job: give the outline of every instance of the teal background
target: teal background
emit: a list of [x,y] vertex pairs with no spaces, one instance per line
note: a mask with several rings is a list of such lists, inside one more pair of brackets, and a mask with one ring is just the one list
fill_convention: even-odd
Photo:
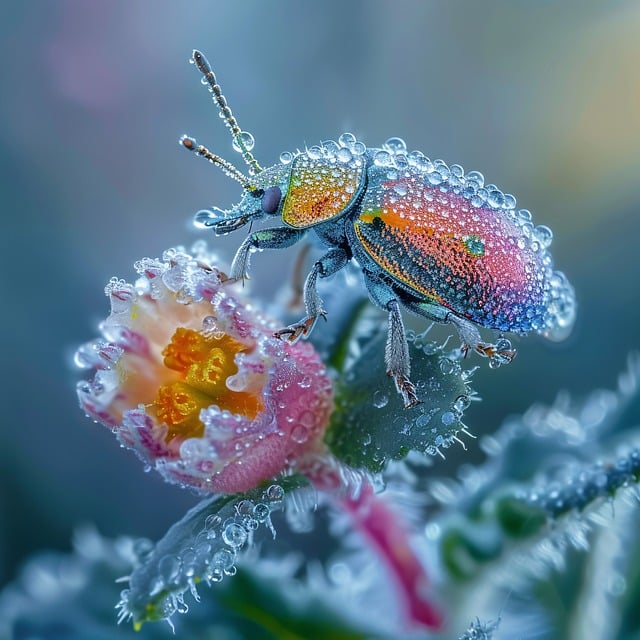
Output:
[[[483,173],[554,231],[553,257],[577,288],[580,316],[572,338],[556,346],[535,337],[518,341],[519,356],[510,366],[491,372],[483,361],[474,385],[485,402],[473,406],[465,420],[475,434],[493,431],[506,416],[539,401],[550,402],[561,388],[580,395],[597,386],[613,386],[629,351],[639,347],[640,76],[636,71],[640,46],[640,4],[630,1],[571,0],[559,3],[522,0],[437,2],[433,1],[219,1],[33,0],[0,5],[0,184],[2,201],[0,352],[0,583],[11,578],[25,555],[38,547],[68,548],[72,529],[91,521],[106,535],[126,533],[156,538],[198,498],[145,473],[133,454],[121,451],[111,433],[87,420],[77,406],[72,355],[76,345],[92,338],[108,309],[102,287],[112,275],[131,279],[133,261],[204,236],[189,224],[194,211],[209,205],[228,206],[240,196],[238,185],[178,147],[179,135],[188,133],[235,162],[230,140],[187,58],[195,46],[207,53],[241,126],[255,134],[255,155],[263,165],[276,162],[280,153],[351,131],[372,147],[392,136],[404,137],[409,147]],[[295,251],[255,256],[253,292],[266,300],[286,278]],[[230,259],[243,234],[212,240],[215,250]],[[468,454],[452,450],[448,464],[480,458],[474,442]]]

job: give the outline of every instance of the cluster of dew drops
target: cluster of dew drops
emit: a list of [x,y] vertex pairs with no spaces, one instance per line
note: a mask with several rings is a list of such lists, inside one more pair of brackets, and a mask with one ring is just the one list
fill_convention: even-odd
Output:
[[133,544],[138,566],[157,562],[152,585],[143,580],[135,580],[135,572],[128,589],[122,591],[119,605],[120,621],[136,616],[131,605],[138,601],[151,602],[157,594],[162,594],[161,601],[153,605],[165,619],[176,613],[186,613],[188,606],[184,600],[184,593],[189,589],[196,601],[200,599],[196,589],[196,583],[203,581],[209,585],[222,581],[225,576],[235,575],[238,553],[244,546],[252,544],[254,532],[263,525],[275,536],[275,530],[271,521],[271,513],[282,506],[285,496],[285,489],[277,484],[272,484],[263,491],[259,500],[243,499],[233,505],[233,515],[223,518],[224,507],[217,513],[210,514],[194,529],[193,536],[188,537],[189,544],[157,559],[152,558],[155,551],[154,544],[144,538]]
[[[463,167],[457,164],[449,165],[442,160],[431,160],[420,151],[416,150],[408,152],[406,144],[400,137],[391,137],[378,149],[368,148],[351,133],[343,133],[337,141],[327,140],[318,145],[308,147],[305,152],[311,159],[323,158],[347,164],[370,153],[374,165],[395,170],[407,170],[412,169],[424,174],[428,184],[439,187],[443,193],[450,191],[463,196],[475,207],[488,206],[495,209],[513,210],[515,215],[516,198],[512,195],[503,193],[495,184],[485,184],[484,176],[479,171],[472,171],[465,174]],[[533,227],[530,210],[522,209],[517,212],[517,218],[541,249],[550,246],[553,237],[552,230],[543,225]],[[293,153],[285,150],[280,156],[280,162],[285,165],[291,163],[300,152]],[[253,145],[253,135],[242,132],[248,139]]]

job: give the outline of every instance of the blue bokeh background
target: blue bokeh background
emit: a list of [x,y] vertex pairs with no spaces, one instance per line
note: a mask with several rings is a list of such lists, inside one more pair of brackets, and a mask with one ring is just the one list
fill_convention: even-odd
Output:
[[[562,3],[522,0],[401,1],[192,0],[188,3],[152,1],[33,0],[0,5],[0,179],[2,210],[0,441],[0,583],[11,578],[24,555],[39,547],[68,548],[71,532],[79,523],[94,522],[105,535],[128,533],[156,538],[197,499],[143,471],[135,456],[119,449],[111,433],[87,420],[77,406],[72,355],[76,345],[92,338],[108,307],[102,288],[112,274],[131,279],[133,261],[203,237],[189,224],[194,211],[214,203],[225,208],[240,196],[238,185],[177,147],[178,137],[186,131],[225,156],[233,156],[228,136],[187,58],[195,46],[207,53],[242,127],[256,135],[255,154],[264,166],[277,161],[279,153],[352,131],[372,147],[392,136],[404,137],[410,147],[484,174],[555,231],[554,258],[576,286],[581,311],[573,337],[555,346],[533,337],[519,342],[519,358],[498,372],[483,366],[474,383],[484,401],[469,412],[467,423],[475,434],[493,431],[505,417],[537,401],[550,402],[561,388],[580,395],[597,386],[613,386],[628,352],[639,347],[640,76],[636,70],[640,47],[640,4],[634,1],[569,0]],[[266,299],[287,278],[295,251],[257,256],[253,291]],[[215,250],[229,258],[243,235],[215,239]]]

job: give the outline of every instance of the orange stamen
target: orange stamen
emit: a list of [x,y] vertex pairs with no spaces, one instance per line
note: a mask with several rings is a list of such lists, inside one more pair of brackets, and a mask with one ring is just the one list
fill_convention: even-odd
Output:
[[204,426],[199,417],[202,409],[214,404],[233,413],[239,413],[253,419],[263,407],[259,393],[233,391],[227,388],[226,379],[239,371],[234,359],[236,354],[248,350],[246,346],[227,335],[207,336],[192,329],[178,328],[162,353],[166,367],[182,374],[182,380],[159,388],[154,405],[157,418],[168,426],[167,442],[178,436],[182,439],[203,436]]

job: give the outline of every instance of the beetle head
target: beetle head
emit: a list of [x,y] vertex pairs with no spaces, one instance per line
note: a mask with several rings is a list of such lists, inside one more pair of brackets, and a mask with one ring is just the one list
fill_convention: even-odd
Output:
[[283,165],[278,165],[265,169],[251,178],[251,184],[246,184],[244,194],[238,203],[227,210],[215,208],[199,211],[195,217],[195,223],[198,227],[212,229],[216,235],[223,235],[239,229],[251,221],[265,217],[280,214],[289,179],[290,168]]
[[268,215],[278,214],[282,208],[282,201],[288,186],[290,169],[281,164],[263,170],[251,152],[255,143],[252,134],[241,130],[221,91],[215,75],[208,61],[201,52],[194,50],[192,61],[203,76],[204,84],[208,86],[214,103],[219,107],[220,114],[232,136],[234,150],[241,155],[249,171],[249,176],[245,175],[230,162],[213,153],[189,136],[183,136],[179,141],[184,147],[220,167],[227,175],[241,184],[244,190],[243,196],[239,203],[227,211],[217,208],[199,211],[195,217],[195,225],[204,228],[212,228],[216,234],[221,235],[237,230],[252,220]]

